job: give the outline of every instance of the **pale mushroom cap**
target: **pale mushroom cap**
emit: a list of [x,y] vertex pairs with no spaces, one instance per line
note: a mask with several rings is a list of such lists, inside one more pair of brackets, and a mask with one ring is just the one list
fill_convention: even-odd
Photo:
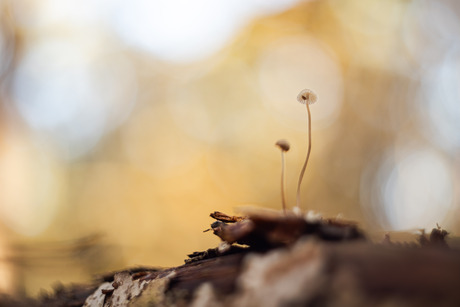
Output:
[[283,151],[286,152],[290,149],[290,145],[288,141],[284,139],[280,139],[282,140],[278,140],[275,144],[277,146]]
[[312,90],[308,89],[304,89],[298,94],[297,98],[298,102],[303,103],[301,104],[306,104],[310,105],[316,102],[318,98],[318,96]]

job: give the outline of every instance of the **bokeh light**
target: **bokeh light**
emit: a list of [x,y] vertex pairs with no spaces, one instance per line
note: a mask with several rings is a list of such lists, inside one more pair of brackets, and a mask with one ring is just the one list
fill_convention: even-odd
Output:
[[457,154],[460,147],[460,90],[459,86],[460,82],[460,44],[456,44],[447,52],[442,60],[434,65],[422,79],[415,103],[420,107],[418,110],[420,128],[429,140],[444,148],[453,154]]
[[383,183],[378,187],[380,191],[383,206],[391,229],[396,230],[419,229],[428,228],[444,220],[450,209],[453,198],[453,182],[451,172],[445,160],[438,153],[424,149],[418,149],[420,150],[409,149],[408,152],[402,153],[395,160],[396,162],[391,169],[382,168],[378,171],[383,173]]
[[[300,130],[305,130],[305,118],[304,114],[294,111],[298,107],[295,94],[307,86],[316,92],[321,102],[315,104],[314,129],[324,128],[331,124],[337,117],[343,100],[343,88],[342,73],[332,51],[313,38],[306,36],[297,37],[286,37],[267,46],[265,53],[261,57],[259,76],[261,90],[264,100],[276,119],[281,121]],[[292,99],[286,101],[287,96]]]
[[390,222],[393,229],[402,230],[409,228],[428,228],[435,224],[439,221],[443,221],[451,206],[453,193],[452,180],[447,164],[438,156],[432,153],[423,151],[418,151],[410,155],[404,157],[392,171],[384,188],[384,196],[385,208]]
[[128,3],[118,0],[113,7],[111,22],[116,33],[129,44],[150,52],[161,59],[179,63],[195,61],[211,55],[229,43],[235,34],[239,31],[254,17],[282,10],[294,4],[298,0],[292,0],[276,2],[252,1],[233,1],[229,0],[223,1],[201,0],[192,2],[184,0],[162,1],[135,0]]
[[[417,69],[429,69],[431,64],[435,63],[444,57],[446,52],[454,45],[458,44],[458,38],[460,34],[460,22],[458,14],[458,4],[451,1],[444,1],[423,0],[419,1],[411,1],[406,9],[404,18],[402,18],[402,32],[401,30],[402,39],[409,62]],[[430,20],[429,24],[426,20]]]
[[8,131],[3,136],[0,146],[0,184],[2,191],[0,198],[0,217],[2,222],[18,233],[30,236],[39,234],[48,226],[55,216],[58,209],[59,200],[63,192],[61,171],[50,153],[40,145],[29,143],[26,135]]
[[128,115],[135,101],[136,83],[134,72],[129,62],[122,54],[110,53],[106,54],[100,53],[95,42],[75,39],[57,39],[34,43],[25,54],[16,70],[13,82],[13,96],[20,113],[32,128],[45,132],[51,135],[69,158],[74,158],[88,152],[106,132],[120,124]]

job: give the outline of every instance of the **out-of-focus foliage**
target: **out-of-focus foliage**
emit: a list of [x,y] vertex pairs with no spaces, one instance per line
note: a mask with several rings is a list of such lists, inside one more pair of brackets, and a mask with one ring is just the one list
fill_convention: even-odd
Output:
[[57,280],[64,282],[89,280],[91,274],[133,265],[178,266],[187,253],[217,245],[216,239],[202,232],[211,221],[207,215],[215,210],[231,213],[238,206],[249,205],[280,209],[280,156],[275,141],[287,138],[292,146],[286,156],[288,206],[293,207],[297,179],[307,149],[306,108],[295,100],[298,92],[309,87],[319,95],[319,101],[312,106],[313,148],[302,189],[303,208],[330,216],[339,215],[356,220],[372,231],[408,230],[434,227],[437,222],[453,233],[459,232],[460,128],[460,5],[453,0],[371,1],[350,0],[282,1],[278,5],[252,1],[148,1],[0,0],[0,288],[7,291],[33,293]]

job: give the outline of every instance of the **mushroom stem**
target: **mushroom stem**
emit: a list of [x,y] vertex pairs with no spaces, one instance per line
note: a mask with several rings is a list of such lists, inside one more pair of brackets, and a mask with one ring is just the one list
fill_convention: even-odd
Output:
[[281,195],[282,201],[283,213],[286,214],[286,208],[285,189],[285,164],[284,151],[281,151],[281,161],[282,165],[281,172]]
[[306,105],[308,116],[308,149],[306,159],[302,168],[299,178],[297,189],[297,198],[296,205],[299,210],[300,208],[300,188],[308,162],[311,151],[311,115],[309,107],[309,106],[308,102]]

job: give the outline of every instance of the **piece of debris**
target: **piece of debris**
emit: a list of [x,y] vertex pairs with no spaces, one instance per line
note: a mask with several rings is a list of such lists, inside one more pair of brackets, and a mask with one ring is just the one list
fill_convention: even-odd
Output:
[[248,218],[244,216],[230,216],[221,212],[217,211],[214,212],[210,214],[210,216],[215,219],[226,223],[233,223],[242,221]]

